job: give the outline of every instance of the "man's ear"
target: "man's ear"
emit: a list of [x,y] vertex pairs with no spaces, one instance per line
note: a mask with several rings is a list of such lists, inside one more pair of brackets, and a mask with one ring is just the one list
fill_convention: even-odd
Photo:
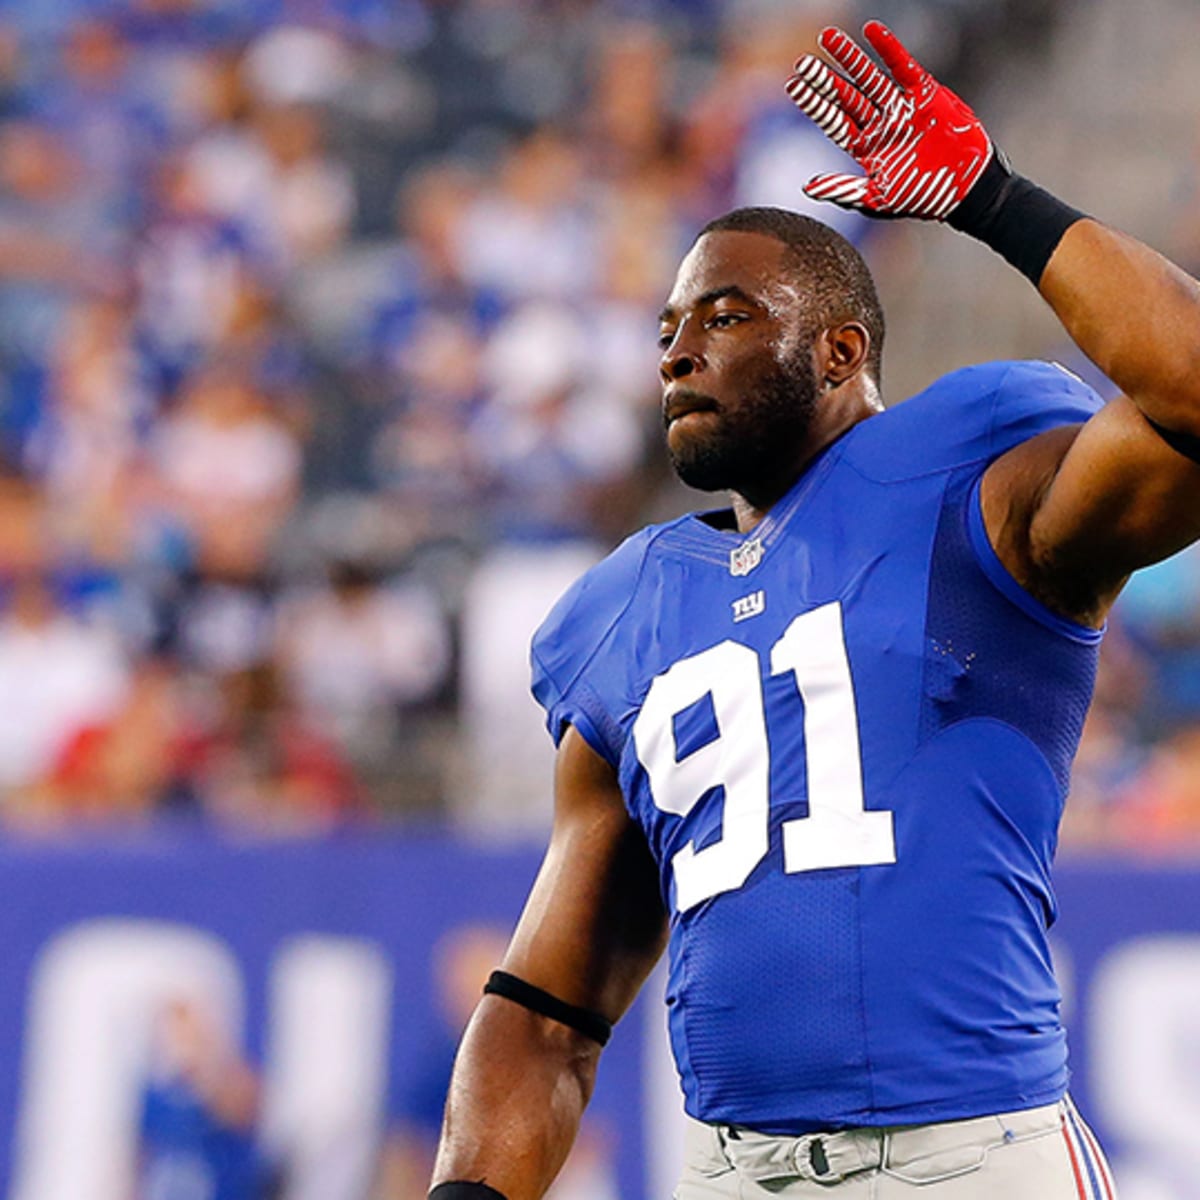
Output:
[[821,334],[817,342],[818,366],[819,377],[827,384],[835,387],[852,378],[862,370],[867,361],[871,347],[870,333],[861,322],[849,321],[828,328]]

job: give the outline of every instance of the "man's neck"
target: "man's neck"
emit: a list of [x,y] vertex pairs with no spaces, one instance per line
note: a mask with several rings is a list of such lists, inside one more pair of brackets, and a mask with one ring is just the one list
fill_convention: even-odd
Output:
[[777,481],[767,482],[757,481],[753,489],[735,489],[730,491],[731,504],[737,530],[741,533],[749,533],[796,484],[826,450],[857,424],[883,409],[875,394],[869,403],[856,403],[850,406],[828,409],[818,437],[809,443],[799,461]]
[[770,508],[759,508],[737,492],[730,492],[734,520],[736,529],[740,533],[749,533],[760,523],[767,514]]

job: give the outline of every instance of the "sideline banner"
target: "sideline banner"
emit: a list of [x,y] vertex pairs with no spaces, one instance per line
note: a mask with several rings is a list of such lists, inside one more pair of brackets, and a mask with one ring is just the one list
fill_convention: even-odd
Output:
[[[182,1157],[151,1186],[144,1177],[148,1141],[179,1147],[186,1123],[153,1124],[154,1101],[178,1097],[160,1081],[176,1062],[181,1027],[192,1052],[235,1053],[261,1081],[260,1150],[286,1200],[367,1200],[380,1148],[386,1144],[423,1170],[461,1022],[511,928],[538,866],[538,851],[471,846],[442,836],[371,832],[316,841],[239,841],[160,830],[135,837],[62,843],[0,843],[0,1194],[12,1200],[126,1200],[138,1190],[167,1197],[205,1194],[200,1183],[179,1184]],[[1068,861],[1057,872],[1061,917],[1054,934],[1071,1033],[1074,1095],[1111,1152],[1124,1200],[1200,1200],[1200,869]],[[618,1028],[606,1054],[583,1142],[556,1200],[664,1200],[679,1156],[661,1006],[654,986]]]
[[1109,1153],[1122,1200],[1200,1200],[1200,863],[1081,860],[1061,863],[1055,873],[1060,916],[1052,934],[1071,1048],[1072,1094]]
[[[315,841],[234,841],[165,833],[71,844],[6,843],[0,850],[0,1194],[18,1200],[129,1200],[144,1153],[142,1125],[166,1051],[158,1044],[183,1011],[210,1042],[214,1059],[232,1046],[262,1079],[261,1141],[282,1178],[283,1196],[360,1200],[369,1194],[379,1142],[397,1128],[409,1152],[433,1138],[459,1025],[512,928],[541,857],[531,850],[476,849],[441,838],[374,832]],[[591,1194],[638,1195],[641,1127],[631,1116],[640,1074],[640,1038],[623,1030],[611,1045],[589,1126]],[[165,1197],[207,1195],[215,1185],[174,1179],[204,1170],[179,1149],[196,1117],[177,1113],[158,1134],[175,1150],[176,1166],[140,1189]]]

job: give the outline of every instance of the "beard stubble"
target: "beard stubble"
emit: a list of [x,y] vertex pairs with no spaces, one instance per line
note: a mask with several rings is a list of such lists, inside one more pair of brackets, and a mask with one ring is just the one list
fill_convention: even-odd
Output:
[[780,360],[732,407],[714,405],[718,419],[716,427],[703,436],[688,437],[677,447],[667,446],[673,470],[686,485],[703,491],[744,490],[758,480],[777,475],[805,444],[816,412],[818,389],[809,351],[806,346]]

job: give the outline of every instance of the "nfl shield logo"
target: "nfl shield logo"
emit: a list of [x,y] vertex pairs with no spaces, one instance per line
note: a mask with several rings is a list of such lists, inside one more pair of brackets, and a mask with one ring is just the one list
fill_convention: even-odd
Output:
[[763,552],[763,547],[760,539],[752,538],[730,551],[730,573],[734,576],[743,576],[748,574],[760,563]]

